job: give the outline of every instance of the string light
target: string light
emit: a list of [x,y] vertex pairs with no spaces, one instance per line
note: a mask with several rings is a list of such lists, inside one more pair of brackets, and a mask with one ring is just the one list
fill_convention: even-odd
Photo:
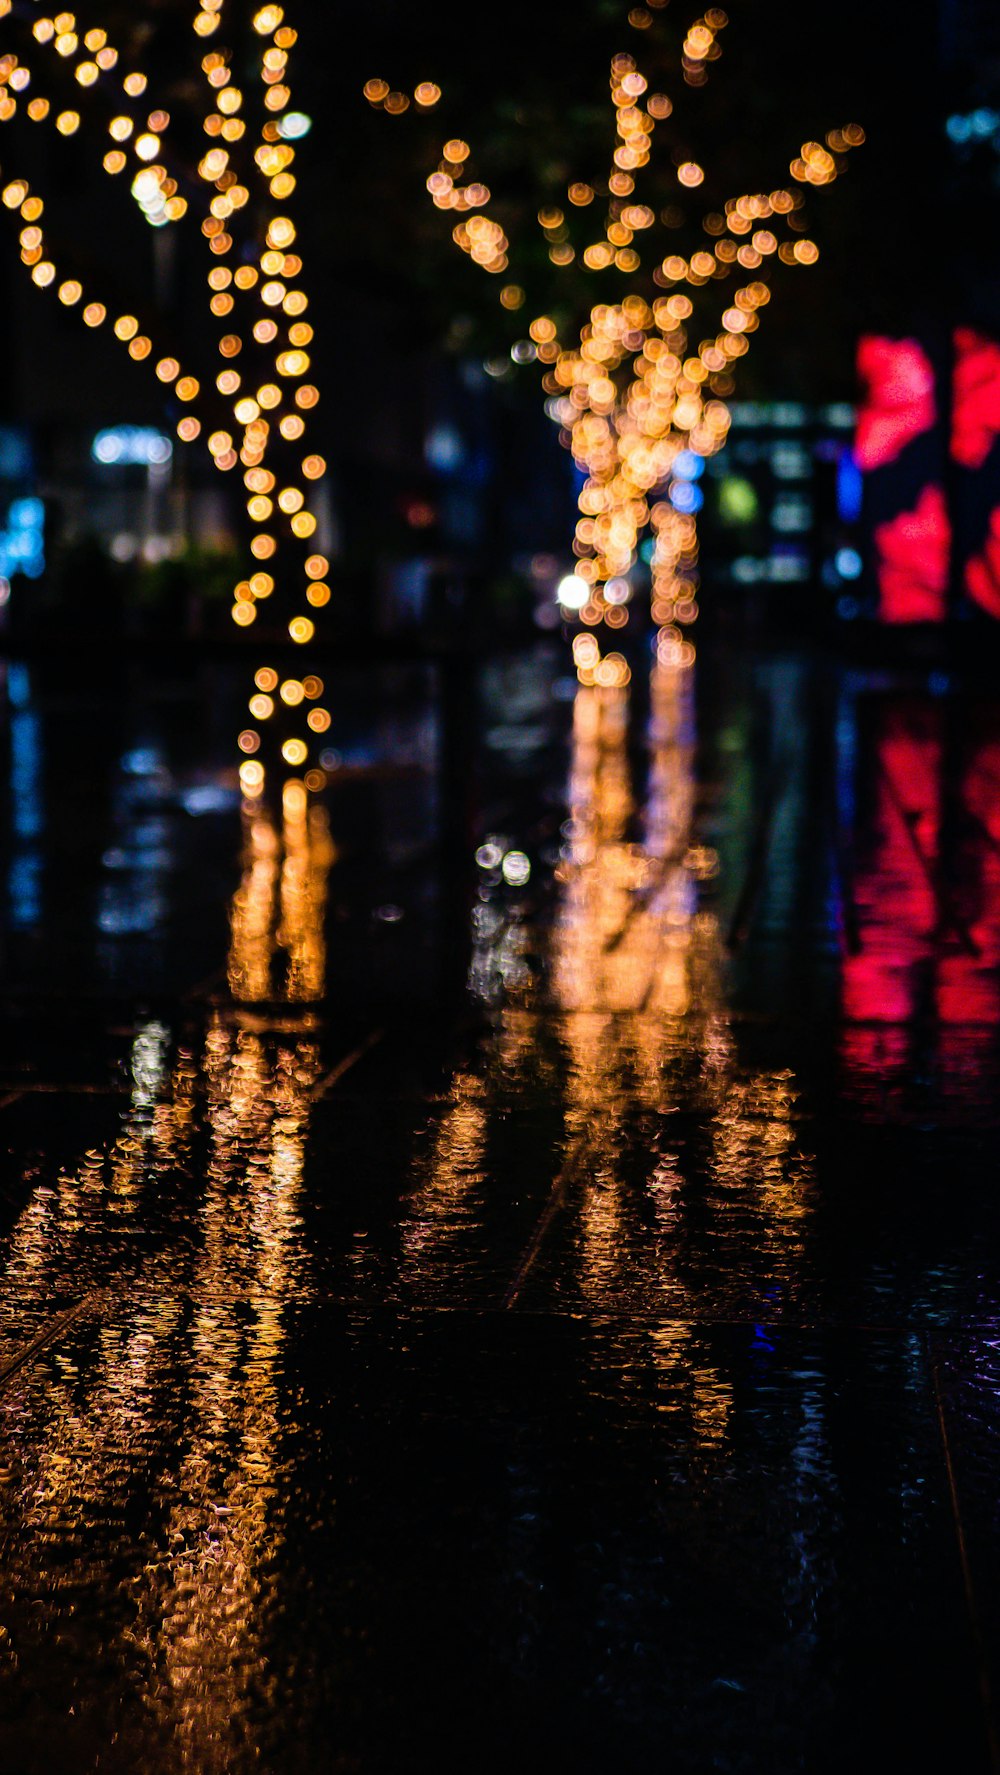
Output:
[[[594,239],[596,188],[590,181],[569,180],[563,197],[536,212],[552,265],[601,276],[613,270],[632,278],[646,267],[643,289],[591,304],[574,343],[563,342],[552,316],[538,315],[510,352],[515,363],[541,362],[548,412],[583,476],[574,544],[576,569],[559,584],[562,614],[581,623],[573,654],[581,684],[616,688],[628,682],[628,667],[620,651],[603,652],[596,631],[618,633],[628,625],[633,573],[643,538],[649,536],[652,618],[657,628],[656,657],[666,667],[691,664],[695,650],[686,632],[698,613],[697,481],[704,463],[726,444],[735,365],[746,353],[771,294],[769,279],[773,263],[802,266],[816,263],[820,249],[803,234],[802,194],[791,188],[734,197],[704,217],[694,250],[665,252],[653,205],[640,200],[636,186],[651,161],[654,134],[674,115],[673,98],[650,87],[633,54],[612,57],[609,82],[614,128],[606,214]],[[507,271],[515,251],[502,226],[483,212],[490,190],[474,181],[463,183],[473,149],[462,137],[444,142],[439,165],[425,181],[431,200],[440,211],[476,211],[453,224],[452,241],[491,275]],[[793,183],[827,186],[843,172],[847,153],[865,141],[861,126],[851,124],[803,147],[790,166]],[[713,6],[684,31],[679,48],[680,75],[688,86],[703,86],[720,54],[728,15]],[[696,195],[710,182],[708,168],[680,153],[680,141],[672,143],[678,196]],[[500,304],[512,313],[526,305],[526,275],[500,289]],[[363,91],[372,106],[392,112],[388,82],[371,79]],[[716,308],[699,343],[693,346],[695,306]],[[685,213],[674,204],[660,215],[660,227],[674,229]],[[628,16],[643,31],[654,21],[641,7]],[[741,273],[747,280],[723,295],[715,289]],[[577,246],[571,238],[570,221],[591,235]]]
[[[161,230],[196,215],[212,267],[207,272],[209,315],[226,326],[217,346],[226,365],[215,378],[214,391],[228,405],[232,420],[220,427],[201,380],[184,370],[179,356],[162,350],[133,314],[112,315],[113,334],[136,363],[148,362],[158,380],[191,409],[176,421],[177,437],[187,445],[204,438],[215,469],[229,475],[241,464],[248,475],[246,512],[255,529],[249,548],[256,563],[268,562],[268,573],[255,572],[234,587],[231,617],[239,629],[254,625],[258,601],[280,589],[288,635],[305,648],[315,635],[315,611],[329,601],[326,559],[301,552],[303,542],[312,548],[319,521],[311,503],[327,471],[324,456],[300,449],[320,393],[309,376],[313,328],[301,318],[307,307],[295,221],[286,208],[295,188],[295,141],[308,132],[310,121],[303,113],[290,114],[289,53],[298,39],[281,6],[264,4],[251,18],[259,82],[252,94],[240,90],[231,71],[246,64],[224,47],[197,51],[211,106],[202,120],[208,143],[193,173],[172,146],[171,114],[149,102],[147,76],[135,68],[118,81],[119,52],[102,29],[88,30],[81,41],[72,14],[34,20],[28,41],[68,63],[81,97],[102,87],[102,123],[87,121],[87,140],[97,145],[103,169],[112,178],[132,167],[131,195],[148,225]],[[21,221],[21,258],[39,289],[54,286],[61,304],[78,311],[87,328],[102,327],[110,311],[76,278],[63,276],[49,250],[42,223],[43,202],[20,177],[4,183],[1,204]],[[267,770],[258,753],[265,749],[281,775],[309,766],[320,730],[303,720],[296,730],[295,701],[282,697],[288,717],[272,740],[250,727],[239,734],[242,790],[254,800],[264,793]],[[32,85],[27,115],[69,137],[82,128],[84,113],[53,108],[25,62],[12,53],[0,56],[0,122],[16,115],[19,94]],[[192,25],[196,39],[214,38],[222,21],[222,0],[205,0]],[[250,191],[262,184],[269,207],[263,250],[257,250]],[[418,105],[429,109],[441,95],[430,82],[415,94]],[[325,773],[314,764],[303,776],[307,789],[321,789]],[[0,17],[11,12],[0,0]]]

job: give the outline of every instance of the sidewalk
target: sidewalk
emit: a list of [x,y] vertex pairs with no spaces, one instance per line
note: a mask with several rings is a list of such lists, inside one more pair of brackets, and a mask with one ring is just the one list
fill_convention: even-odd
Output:
[[[532,1769],[772,1772],[996,1767],[992,1697],[1000,1645],[994,1467],[1000,1258],[996,1125],[1000,919],[1000,706],[963,693],[834,672],[791,656],[657,675],[644,737],[623,692],[568,692],[544,661],[494,674],[484,688],[467,990],[446,998],[452,893],[433,843],[435,776],[420,699],[377,703],[325,812],[245,817],[241,866],[212,738],[191,734],[177,755],[109,741],[87,811],[48,766],[45,829],[19,835],[18,859],[37,857],[38,919],[8,933],[0,1081],[0,1478],[0,1763],[12,1771],[382,1772]],[[72,807],[103,868],[85,913],[45,887]],[[41,752],[65,717],[38,706]],[[226,955],[218,908],[230,881],[235,894]]]

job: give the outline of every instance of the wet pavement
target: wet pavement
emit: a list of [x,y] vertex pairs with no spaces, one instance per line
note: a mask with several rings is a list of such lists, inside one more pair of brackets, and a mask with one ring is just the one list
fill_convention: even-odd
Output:
[[5,1771],[384,1772],[528,1769],[819,1772],[854,1766],[996,1770],[995,1685],[999,1678],[1000,1205],[996,1196],[1000,898],[1000,701],[943,674],[861,671],[795,653],[719,653],[620,691],[576,691],[558,646],[480,667],[475,731],[454,738],[429,668],[336,674],[331,788],[323,808],[240,809],[228,747],[244,671],[217,663],[194,680],[132,665],[115,691],[62,668],[13,661],[4,672],[0,749],[6,780],[0,1113],[0,1765]]

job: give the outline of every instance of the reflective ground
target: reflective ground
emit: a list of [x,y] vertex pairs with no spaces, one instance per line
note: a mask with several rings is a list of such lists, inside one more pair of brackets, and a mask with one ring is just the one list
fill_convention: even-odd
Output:
[[584,1771],[995,1770],[994,1683],[1000,1673],[998,1039],[1000,964],[1000,701],[940,675],[865,674],[793,654],[712,658],[618,692],[576,691],[555,645],[482,668],[466,712],[422,667],[332,676],[337,762],[325,808],[240,812],[230,754],[243,670],[169,674],[131,663],[115,682],[17,661],[4,668],[0,744],[5,779],[0,1064],[0,1768],[16,1775],[109,1771],[374,1775],[553,1767]]

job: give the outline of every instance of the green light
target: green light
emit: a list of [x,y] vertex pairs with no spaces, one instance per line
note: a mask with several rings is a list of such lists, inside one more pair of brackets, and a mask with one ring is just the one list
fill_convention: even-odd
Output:
[[753,484],[742,476],[727,476],[719,486],[719,509],[722,520],[729,524],[749,524],[757,518],[759,511],[759,499]]

